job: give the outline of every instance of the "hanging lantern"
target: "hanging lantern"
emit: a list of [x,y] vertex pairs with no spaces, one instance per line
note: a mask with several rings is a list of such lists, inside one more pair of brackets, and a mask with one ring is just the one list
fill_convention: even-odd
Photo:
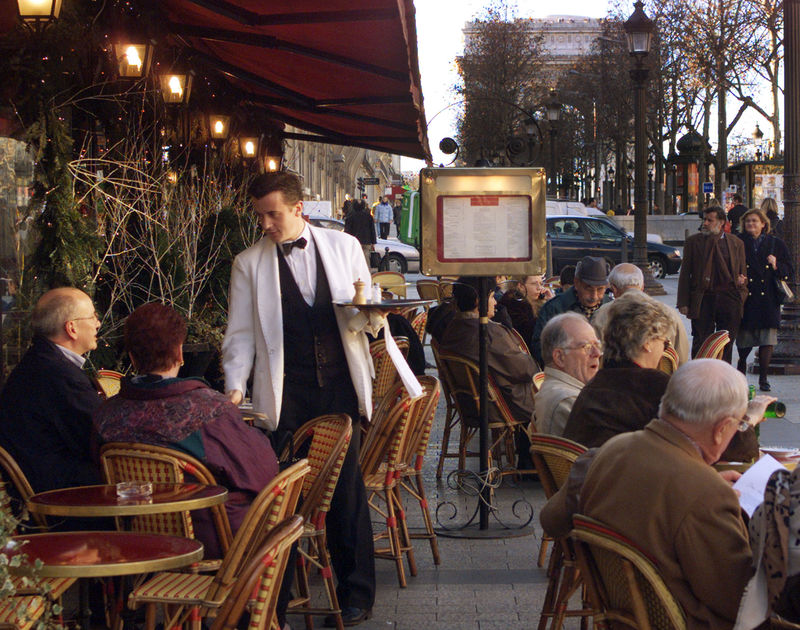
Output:
[[37,30],[53,22],[58,18],[61,8],[62,0],[17,0],[20,17],[24,23],[32,27]]
[[159,75],[160,91],[165,104],[170,104],[187,105],[192,85],[192,73],[168,73]]
[[243,158],[248,160],[253,159],[257,156],[259,145],[259,137],[241,137],[239,141],[241,154]]
[[211,115],[209,118],[209,125],[210,135],[212,140],[224,140],[228,137],[230,121],[230,116],[222,115]]
[[112,45],[115,59],[117,63],[118,76],[121,78],[141,78],[147,75],[149,68],[152,55],[153,46],[148,43],[141,43],[121,42]]

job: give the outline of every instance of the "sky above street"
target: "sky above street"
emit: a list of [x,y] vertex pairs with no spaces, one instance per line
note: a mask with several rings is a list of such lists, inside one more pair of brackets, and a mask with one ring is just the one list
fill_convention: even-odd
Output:
[[[419,58],[424,102],[428,124],[428,136],[435,163],[451,160],[437,149],[439,142],[443,137],[455,135],[455,124],[458,108],[450,105],[459,102],[452,89],[458,77],[454,58],[463,52],[463,38],[462,29],[466,23],[482,13],[487,0],[415,0]],[[516,5],[516,16],[541,18],[556,14],[577,16],[602,17],[607,13],[608,0],[559,0],[555,2],[540,0],[520,0]],[[402,171],[417,171],[425,165],[423,161],[402,158]]]

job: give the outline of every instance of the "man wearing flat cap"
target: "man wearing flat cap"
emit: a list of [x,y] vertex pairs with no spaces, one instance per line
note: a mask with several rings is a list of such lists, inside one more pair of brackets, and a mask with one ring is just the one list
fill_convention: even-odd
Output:
[[558,295],[546,303],[539,312],[533,332],[533,355],[539,365],[543,365],[542,351],[540,339],[542,331],[547,322],[556,315],[567,312],[576,312],[585,316],[589,321],[600,306],[612,300],[607,294],[609,269],[608,264],[604,258],[586,256],[579,261],[576,268],[574,285],[566,291]]

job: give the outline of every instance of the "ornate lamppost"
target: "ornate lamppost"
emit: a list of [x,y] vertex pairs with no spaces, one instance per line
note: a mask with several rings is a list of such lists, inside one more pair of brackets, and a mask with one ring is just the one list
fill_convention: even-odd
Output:
[[550,136],[550,172],[549,174],[550,184],[549,194],[556,197],[558,192],[556,177],[556,142],[557,128],[561,113],[561,103],[557,100],[555,90],[551,90],[550,94],[550,98],[546,105],[546,114]]
[[756,160],[760,162],[762,159],[762,149],[763,133],[757,123],[752,135],[754,140]]
[[648,202],[646,189],[647,179],[647,141],[645,125],[646,117],[645,87],[649,73],[644,64],[645,57],[649,54],[655,25],[645,14],[641,0],[637,0],[634,5],[634,12],[624,24],[630,55],[634,57],[635,64],[630,73],[634,86],[635,135],[634,232],[634,263],[642,269],[645,279],[645,291],[649,294],[665,294],[663,287],[654,279],[649,269],[646,245]]

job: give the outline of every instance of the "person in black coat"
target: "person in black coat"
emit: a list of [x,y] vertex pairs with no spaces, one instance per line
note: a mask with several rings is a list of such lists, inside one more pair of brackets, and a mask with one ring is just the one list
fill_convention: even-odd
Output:
[[774,347],[777,341],[777,330],[780,324],[780,304],[775,279],[789,280],[794,272],[789,252],[783,241],[770,233],[770,221],[761,209],[751,209],[742,216],[743,229],[740,237],[744,243],[748,281],[748,296],[745,302],[743,316],[736,341],[739,355],[737,369],[746,374],[747,359],[753,346],[759,347],[759,388],[763,391],[771,391],[767,376]]
[[362,201],[354,201],[351,212],[347,215],[345,222],[345,232],[355,237],[360,243],[365,256],[368,268],[370,265],[370,253],[374,248],[377,238],[372,218],[367,209],[366,204]]
[[66,487],[103,483],[93,458],[91,413],[101,404],[101,399],[88,375],[83,370],[83,354],[97,347],[97,334],[100,324],[89,296],[74,288],[58,288],[45,293],[36,304],[32,315],[33,343],[10,375],[0,395],[0,445],[7,450],[16,461],[36,492]]

